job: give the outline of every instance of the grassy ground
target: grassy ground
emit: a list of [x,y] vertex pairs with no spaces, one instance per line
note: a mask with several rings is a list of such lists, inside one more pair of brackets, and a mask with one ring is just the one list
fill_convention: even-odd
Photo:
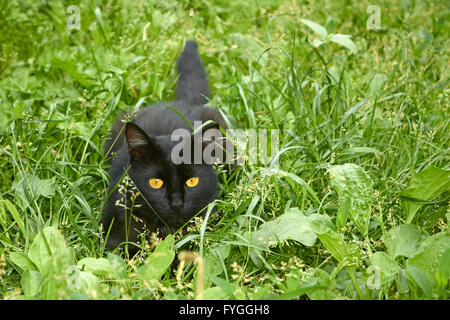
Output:
[[[444,1],[268,1],[164,1],[50,1],[14,0],[0,3],[0,224],[0,298],[194,299],[198,298],[251,299],[448,299],[450,295],[449,174],[449,5]],[[209,74],[212,96],[210,105],[221,110],[235,128],[279,129],[281,149],[278,172],[264,164],[241,166],[231,180],[223,174],[219,216],[194,220],[187,234],[149,243],[141,256],[131,260],[104,251],[99,240],[99,222],[108,184],[108,166],[101,150],[112,121],[123,110],[174,98],[176,82],[175,60],[187,39],[195,39]],[[324,26],[328,34],[349,34],[357,51],[327,39],[320,47],[314,46],[320,37],[302,18]],[[80,8],[81,30],[68,30],[66,9],[75,2]],[[367,7],[373,3],[380,8],[380,29],[367,29]],[[186,254],[179,260],[175,255],[185,249],[196,253],[202,260]]]

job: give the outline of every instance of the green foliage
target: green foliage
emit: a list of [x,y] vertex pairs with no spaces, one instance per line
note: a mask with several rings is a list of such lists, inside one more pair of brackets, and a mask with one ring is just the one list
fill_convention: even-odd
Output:
[[[360,232],[364,235],[367,235],[370,216],[372,200],[372,181],[362,168],[354,164],[345,164],[343,165],[333,166],[329,169],[331,184],[337,191],[339,196],[339,200],[345,208],[340,213],[345,216],[349,216],[352,221]],[[341,224],[345,223],[345,218],[341,218]]]
[[[294,240],[306,246],[313,246],[317,237],[311,227],[308,218],[303,215],[297,208],[293,208],[276,218],[275,220],[266,222],[259,227],[260,228],[251,234],[251,243],[258,248],[253,250],[265,250],[277,243],[288,240]],[[258,263],[256,252],[252,252],[251,256],[255,263]]]
[[[0,217],[0,298],[14,299],[196,299],[200,290],[204,299],[450,299],[449,178],[448,153],[449,130],[448,7],[443,1],[378,1],[382,15],[380,30],[367,29],[367,8],[371,2],[261,0],[256,2],[224,1],[80,1],[80,30],[67,28],[69,0],[4,1],[0,7]],[[131,259],[104,250],[99,223],[107,195],[109,163],[104,159],[103,146],[113,120],[125,110],[138,109],[152,103],[173,100],[177,86],[176,59],[186,39],[195,39],[208,72],[212,95],[209,106],[222,112],[232,128],[279,129],[278,167],[272,163],[242,164],[229,177],[218,167],[221,189],[217,212],[190,221],[184,233],[178,232],[162,240],[155,235],[142,235],[142,252]],[[180,250],[193,251],[203,259],[186,263],[180,272],[176,255]]]
[[399,192],[399,195],[403,200],[402,204],[406,212],[406,219],[407,223],[411,222],[419,209],[427,202],[433,200],[443,193],[450,191],[450,170],[444,170],[433,166],[429,166],[419,174],[414,175],[411,180],[410,184],[408,188]]
[[[450,233],[446,232],[442,232],[434,235],[430,237],[425,240],[423,246],[423,250],[413,256],[407,260],[407,267],[413,266],[416,268],[421,270],[430,280],[432,284],[436,285],[437,278],[442,269],[442,261],[446,253],[450,247]],[[446,281],[447,282],[444,277],[444,285]]]
[[98,293],[102,297],[102,288],[96,276],[91,273],[82,271],[74,265],[74,253],[72,248],[68,248],[63,237],[56,227],[46,227],[36,236],[27,253],[19,252],[11,253],[10,258],[13,263],[22,270],[21,284],[24,296],[15,297],[21,299],[29,299],[33,298],[48,299],[64,299],[77,297],[81,294],[87,298],[96,298]]
[[336,43],[349,49],[355,54],[357,50],[355,43],[351,40],[349,35],[339,34],[328,34],[326,28],[319,24],[315,22],[311,21],[307,19],[301,19],[299,20],[307,26],[317,34],[318,34],[319,38],[313,41],[313,45],[318,47],[327,41],[331,41]]
[[374,281],[378,280],[379,284],[373,283],[371,289],[375,288],[376,286],[385,285],[389,285],[398,273],[400,270],[400,268],[393,258],[384,252],[379,251],[375,253],[369,257],[370,265],[368,269],[369,274],[373,269],[374,273],[374,277],[380,277],[377,279],[375,278]]
[[152,282],[158,282],[163,274],[168,269],[172,262],[175,256],[175,252],[173,250],[174,239],[172,235],[168,235],[164,240],[159,243],[155,249],[148,258],[144,259],[144,265],[137,270],[138,276],[143,283]]
[[388,252],[394,258],[400,255],[406,257],[410,257],[414,256],[417,252],[421,250],[422,242],[422,235],[419,228],[417,226],[408,224],[403,224],[384,234],[382,238],[384,242]]

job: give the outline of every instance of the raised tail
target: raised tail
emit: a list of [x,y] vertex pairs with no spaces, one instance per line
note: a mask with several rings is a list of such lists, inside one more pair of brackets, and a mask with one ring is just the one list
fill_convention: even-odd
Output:
[[207,76],[204,67],[204,65],[198,53],[196,41],[188,40],[183,51],[178,58],[177,67],[179,75],[176,96],[176,101],[183,101],[190,104],[201,105],[205,104],[210,95]]

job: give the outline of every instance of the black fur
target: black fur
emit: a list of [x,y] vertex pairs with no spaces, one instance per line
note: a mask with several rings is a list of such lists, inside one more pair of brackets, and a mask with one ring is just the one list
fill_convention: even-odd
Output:
[[[170,140],[170,135],[175,129],[183,128],[193,132],[188,124],[172,110],[163,107],[169,106],[177,110],[191,122],[213,120],[226,130],[226,125],[218,111],[204,106],[209,96],[209,90],[207,78],[203,63],[197,52],[197,44],[193,41],[187,41],[185,48],[179,57],[177,65],[179,77],[175,102],[162,103],[139,110],[132,123],[124,124],[125,116],[119,117],[113,126],[110,138],[106,144],[106,153],[109,158],[115,152],[118,156],[112,160],[110,169],[111,183],[108,191],[109,197],[103,211],[102,223],[104,235],[110,230],[106,245],[106,249],[113,249],[125,241],[138,243],[138,234],[146,229],[152,232],[158,231],[163,236],[176,230],[218,197],[218,179],[213,167],[205,164],[186,164],[174,165],[170,157],[173,146],[177,143]],[[139,195],[135,200],[132,213],[136,218],[129,219],[130,209],[125,213],[124,205],[131,207],[131,194],[139,190]],[[162,189],[154,189],[149,185],[148,178],[158,178],[164,181]],[[191,177],[200,177],[199,184],[193,188],[188,188],[184,182]],[[127,187],[117,187],[125,183],[122,178],[127,174],[131,180]],[[129,247],[133,253],[137,248]]]
[[179,76],[176,98],[177,101],[182,101],[191,103],[195,105],[201,105],[206,103],[210,95],[207,77],[203,63],[197,52],[197,43],[194,41],[187,41],[185,47],[178,60],[177,65]]

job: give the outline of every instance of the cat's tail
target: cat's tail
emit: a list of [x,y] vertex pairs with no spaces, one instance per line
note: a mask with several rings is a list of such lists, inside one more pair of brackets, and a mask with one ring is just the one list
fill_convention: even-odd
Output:
[[183,51],[178,58],[177,67],[179,75],[178,83],[177,85],[176,100],[185,102],[196,105],[202,105],[206,103],[210,95],[207,76],[204,67],[204,65],[198,53],[196,41],[188,40]]

